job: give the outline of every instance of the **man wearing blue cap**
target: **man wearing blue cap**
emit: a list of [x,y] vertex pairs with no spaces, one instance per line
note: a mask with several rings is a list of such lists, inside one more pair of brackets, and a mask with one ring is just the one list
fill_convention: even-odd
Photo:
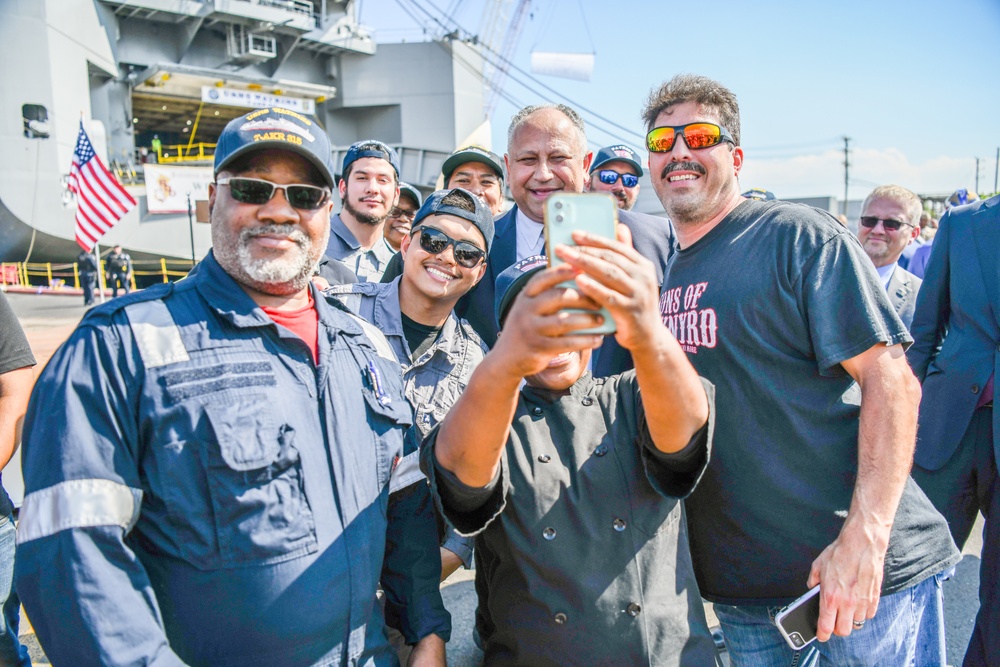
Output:
[[326,255],[343,263],[356,274],[359,282],[378,282],[395,252],[385,239],[383,229],[391,210],[396,206],[399,196],[399,159],[395,150],[382,142],[374,140],[362,140],[350,146],[343,159],[339,193],[343,207],[340,213],[331,217],[331,233]]
[[213,249],[185,280],[151,288],[92,309],[40,375],[25,419],[23,464],[26,489],[18,535],[17,588],[45,652],[55,665],[396,665],[375,591],[380,581],[386,593],[385,615],[416,648],[410,663],[442,666],[451,623],[440,596],[436,524],[425,483],[407,484],[395,464],[416,448],[411,416],[392,349],[378,330],[325,297],[310,282],[328,239],[333,179],[327,135],[311,117],[280,108],[259,109],[230,122],[220,136],[215,157],[215,181],[209,188]]
[[639,193],[639,178],[644,175],[638,154],[626,145],[618,144],[600,149],[596,154],[590,168],[589,191],[594,192],[606,192],[612,195],[621,210],[631,210],[635,204]]
[[[500,159],[497,155],[482,147],[473,145],[457,149],[442,164],[442,174],[446,189],[461,188],[483,199],[495,217],[503,211],[503,170]],[[397,254],[390,261],[380,281],[390,283],[402,273],[402,256]],[[401,185],[401,202],[404,193]]]
[[[482,279],[493,234],[492,212],[480,198],[462,189],[440,190],[430,196],[417,213],[410,234],[403,239],[401,253],[405,260],[402,274],[390,283],[362,283],[330,289],[343,303],[385,334],[403,367],[404,391],[414,409],[416,425],[422,437],[439,423],[465,388],[473,371],[485,355],[487,348],[468,323],[455,315],[453,309],[458,300]],[[442,544],[442,580],[462,565],[471,567],[472,541],[450,532]],[[415,459],[401,462],[399,469],[416,464]]]
[[[658,286],[653,265],[632,248],[627,228],[621,226],[617,241],[576,233],[577,248],[557,247],[556,253],[569,264],[546,270],[544,257],[525,258],[498,277],[495,312],[502,329],[497,343],[473,374],[468,387],[422,449],[422,462],[441,510],[460,533],[476,535],[480,628],[487,666],[502,667],[517,665],[712,665],[715,655],[687,546],[686,529],[680,499],[691,492],[708,463],[713,420],[711,384],[701,382],[677,342],[660,324],[657,304]],[[588,359],[601,337],[577,333],[602,322],[596,306],[606,306],[615,318],[619,343],[632,352],[636,369],[597,380],[586,371]],[[560,287],[575,275],[578,289]],[[585,309],[581,312],[561,312],[565,307]]]

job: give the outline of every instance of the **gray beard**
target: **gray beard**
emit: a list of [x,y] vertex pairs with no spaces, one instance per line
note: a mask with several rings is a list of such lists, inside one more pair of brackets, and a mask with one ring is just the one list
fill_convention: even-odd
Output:
[[357,221],[362,224],[373,226],[376,226],[382,223],[387,219],[388,215],[379,217],[368,213],[363,213],[355,208],[348,199],[345,199],[343,203],[343,208]]
[[[250,254],[249,241],[253,236],[269,233],[287,233],[287,225],[266,225],[261,227],[243,229],[235,243],[228,240],[220,243],[218,239],[214,239],[213,250],[219,264],[239,282],[263,293],[275,295],[293,294],[305,288],[314,274],[320,259],[320,255],[326,244],[317,252],[308,236],[300,230],[293,231],[290,236],[299,248],[298,254],[292,257],[268,259],[264,258],[255,258]],[[329,230],[326,237],[328,241]]]

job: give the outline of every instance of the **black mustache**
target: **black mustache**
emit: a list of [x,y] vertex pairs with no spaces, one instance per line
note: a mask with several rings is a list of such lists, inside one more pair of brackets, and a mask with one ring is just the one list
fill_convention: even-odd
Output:
[[670,163],[662,170],[661,179],[665,179],[668,175],[674,171],[682,170],[687,171],[692,171],[702,175],[707,173],[704,167],[697,163],[693,162],[679,162],[677,163]]

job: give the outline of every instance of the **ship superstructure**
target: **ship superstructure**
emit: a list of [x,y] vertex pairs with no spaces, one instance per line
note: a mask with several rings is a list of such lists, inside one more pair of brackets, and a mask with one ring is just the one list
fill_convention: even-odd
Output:
[[476,47],[456,40],[376,45],[371,32],[357,22],[353,0],[0,0],[0,36],[9,53],[0,69],[0,258],[4,261],[73,261],[79,249],[74,241],[74,205],[65,183],[81,118],[98,153],[140,202],[104,239],[101,246],[122,243],[135,258],[179,258],[202,257],[210,247],[209,225],[193,223],[193,245],[189,231],[188,198],[193,214],[209,183],[215,142],[225,123],[253,108],[281,106],[316,115],[335,145],[335,165],[341,151],[360,138],[378,138],[400,150],[404,181],[432,190],[445,157],[460,143],[483,131],[482,61]]

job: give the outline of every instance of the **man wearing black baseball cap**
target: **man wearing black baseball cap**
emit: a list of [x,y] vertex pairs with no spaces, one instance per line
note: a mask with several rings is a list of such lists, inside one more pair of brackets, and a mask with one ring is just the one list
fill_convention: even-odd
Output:
[[[330,290],[342,303],[385,333],[402,366],[405,393],[413,408],[417,428],[424,437],[438,424],[467,385],[473,371],[486,354],[486,346],[468,323],[454,314],[454,305],[484,276],[487,255],[493,238],[493,220],[491,212],[480,198],[465,190],[453,189],[434,192],[416,214],[410,233],[403,239],[400,253],[405,259],[402,274],[389,283],[361,283],[334,287]],[[462,566],[471,567],[473,541],[448,530],[441,544],[441,580]],[[417,469],[415,457],[401,462],[396,470]]]
[[[503,171],[500,158],[490,151],[479,146],[467,146],[452,153],[442,165],[442,174],[446,189],[461,188],[481,197],[495,217],[503,211]],[[402,273],[402,256],[397,254],[390,261],[380,281],[386,283],[391,282]]]
[[[442,512],[460,533],[476,535],[480,628],[487,665],[715,665],[715,651],[694,577],[680,501],[696,484],[708,464],[711,426],[711,386],[701,382],[677,341],[662,326],[658,312],[658,285],[654,267],[631,246],[628,229],[621,225],[617,241],[578,235],[579,248],[557,247],[556,251],[568,264],[546,269],[546,257],[527,257],[498,276],[495,311],[502,330],[496,345],[474,372],[463,394],[422,449],[422,463]],[[586,372],[589,356],[601,337],[578,333],[602,322],[596,306],[606,306],[615,318],[618,338],[634,355],[636,369],[598,380]],[[576,290],[561,286],[579,272]]]
[[480,146],[471,145],[458,149],[449,156],[442,165],[442,173],[446,188],[463,188],[483,198],[495,217],[503,212],[503,182],[504,176],[501,158],[494,153]]
[[339,192],[343,207],[340,213],[331,217],[331,234],[325,255],[342,262],[355,273],[360,282],[378,282],[394,252],[385,239],[383,229],[390,212],[397,203],[399,195],[399,158],[394,148],[376,140],[362,140],[350,146],[343,159]]
[[288,665],[394,665],[375,593],[380,581],[386,593],[386,616],[394,619],[426,664],[442,665],[451,623],[437,587],[440,568],[435,519],[425,483],[409,483],[393,469],[414,447],[398,364],[382,333],[319,292],[310,282],[327,241],[333,181],[329,140],[314,119],[282,108],[257,110],[231,121],[219,138],[209,195],[213,248],[186,280],[152,287],[93,309],[41,374],[26,417],[23,462],[26,490],[19,528],[17,589],[53,664]]
[[601,148],[596,154],[590,168],[589,191],[594,192],[606,192],[612,195],[621,210],[631,210],[635,204],[639,193],[639,179],[644,173],[637,153],[623,143]]

